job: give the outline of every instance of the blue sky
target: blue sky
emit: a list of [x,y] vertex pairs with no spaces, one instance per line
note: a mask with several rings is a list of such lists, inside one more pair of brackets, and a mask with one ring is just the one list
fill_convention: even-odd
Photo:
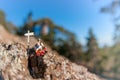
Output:
[[59,25],[63,26],[67,29],[73,32],[77,35],[78,40],[84,45],[86,44],[86,38],[88,34],[88,30],[91,26],[93,29],[95,34],[98,41],[101,47],[102,46],[105,44],[110,45],[112,44],[112,40],[113,36],[114,28],[111,18],[111,16],[106,14],[100,13],[100,8],[103,6],[108,4],[112,0],[98,0],[95,2],[92,1],[94,0],[1,0],[0,3],[0,9],[1,9],[5,12],[7,21],[11,21],[12,22],[16,25],[19,26],[23,24],[23,20],[26,18],[27,14],[31,11],[33,12],[33,19],[35,19],[47,17],[53,20],[53,22]]

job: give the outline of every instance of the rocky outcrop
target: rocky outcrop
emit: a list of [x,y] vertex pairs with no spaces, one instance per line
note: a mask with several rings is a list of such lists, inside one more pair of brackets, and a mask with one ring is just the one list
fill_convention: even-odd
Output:
[[[7,32],[1,24],[0,27],[0,80],[33,80],[33,79],[29,72],[28,67],[28,58],[26,48],[27,48],[26,41],[27,41],[25,37],[19,37],[15,35],[13,35]],[[50,49],[50,47],[47,47],[48,52],[43,58],[45,63],[47,67],[45,71],[44,78],[40,79],[40,78],[36,80],[100,80],[97,76],[89,72],[88,72],[87,68],[83,67],[84,66],[79,66],[74,63],[71,62],[67,59],[62,56],[58,55],[58,53]],[[31,47],[35,44],[36,40],[33,38],[31,38]]]
[[[25,45],[19,43],[9,44],[0,43],[0,66],[1,76],[0,74],[1,79],[4,78],[6,80],[33,80],[33,78],[31,77],[27,67],[27,62],[28,64],[27,58],[28,58],[26,54],[27,54],[26,50]],[[87,68],[83,67],[84,66],[79,66],[74,63],[71,62],[67,59],[57,54],[57,52],[53,51],[49,48],[48,47],[48,52],[44,57],[44,62],[47,66],[44,77],[43,79],[37,79],[40,80],[99,80],[99,78],[95,75],[87,71]],[[9,46],[11,47],[8,47]]]

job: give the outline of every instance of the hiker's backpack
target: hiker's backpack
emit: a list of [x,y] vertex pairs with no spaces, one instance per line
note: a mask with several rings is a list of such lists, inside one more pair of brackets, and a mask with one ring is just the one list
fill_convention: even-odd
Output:
[[36,55],[39,56],[44,56],[45,52],[46,54],[46,50],[45,46],[42,50],[40,49],[36,50]]

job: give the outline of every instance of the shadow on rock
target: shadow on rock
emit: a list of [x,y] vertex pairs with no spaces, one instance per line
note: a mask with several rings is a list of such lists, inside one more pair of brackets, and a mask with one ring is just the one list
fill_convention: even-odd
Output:
[[2,75],[2,71],[0,71],[0,80],[4,80],[3,76]]
[[29,49],[27,49],[28,59],[28,67],[30,75],[35,79],[42,78],[44,78],[44,76],[47,66],[48,65],[44,64],[43,56],[36,56],[36,54],[33,48]]

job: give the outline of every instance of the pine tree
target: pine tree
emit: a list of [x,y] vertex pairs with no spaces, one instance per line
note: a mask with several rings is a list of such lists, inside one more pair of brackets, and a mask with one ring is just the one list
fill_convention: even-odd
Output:
[[87,64],[87,65],[90,69],[91,71],[96,73],[100,73],[102,68],[101,66],[101,62],[99,58],[100,57],[99,53],[99,49],[97,41],[94,34],[93,33],[92,28],[89,29],[89,34],[88,32],[89,36],[87,38],[87,47],[86,45],[87,49],[86,54],[86,59],[88,63]]
[[115,45],[120,44],[120,25],[116,25],[115,28],[116,28],[114,34],[114,39]]
[[87,54],[86,52],[87,56],[87,60],[89,60],[95,58],[98,52],[98,45],[94,34],[93,33],[92,28],[90,28],[89,31],[89,35],[87,39]]

